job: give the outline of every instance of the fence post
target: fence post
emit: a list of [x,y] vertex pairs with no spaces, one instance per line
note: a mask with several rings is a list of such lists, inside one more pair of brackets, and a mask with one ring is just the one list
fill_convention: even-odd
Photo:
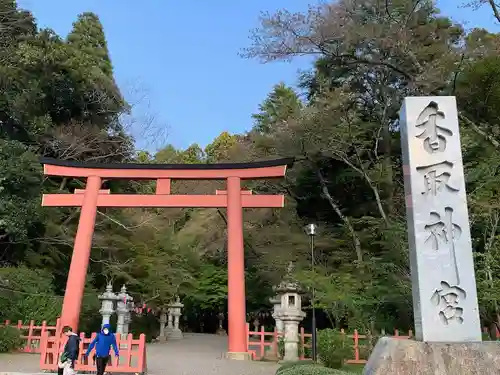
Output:
[[275,327],[273,332],[272,351],[272,356],[279,358],[279,354],[278,337],[277,328]]
[[25,347],[25,351],[31,352],[32,342],[33,332],[35,324],[34,320],[31,320],[28,328],[28,332],[27,343]]
[[265,329],[263,325],[261,326],[260,337],[260,344],[261,354],[261,358],[265,358]]
[[354,330],[354,334],[353,336],[354,342],[355,360],[358,361],[359,361],[359,340],[358,331],[356,330]]

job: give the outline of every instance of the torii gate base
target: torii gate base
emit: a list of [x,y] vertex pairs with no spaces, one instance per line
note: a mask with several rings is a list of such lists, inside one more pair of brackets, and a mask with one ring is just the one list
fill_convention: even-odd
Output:
[[[284,177],[288,166],[293,163],[293,159],[286,159],[248,163],[228,164],[189,164],[185,165],[145,164],[117,164],[111,165],[62,161],[43,157],[44,174],[51,176],[86,178],[86,186],[84,190],[76,190],[74,194],[44,194],[42,198],[42,207],[81,207],[80,219],[76,235],[61,316],[61,324],[68,325],[77,331],[93,237],[97,207],[170,207],[227,208],[228,258],[228,347],[227,359],[250,359],[247,349],[245,283],[242,208],[284,207],[284,195],[252,195],[251,191],[241,190],[241,180]],[[224,179],[227,183],[227,191],[217,191],[215,195],[171,195],[171,183],[172,179],[220,180]],[[110,190],[101,190],[102,182],[111,179],[156,180],[156,195],[117,194],[110,194]]]

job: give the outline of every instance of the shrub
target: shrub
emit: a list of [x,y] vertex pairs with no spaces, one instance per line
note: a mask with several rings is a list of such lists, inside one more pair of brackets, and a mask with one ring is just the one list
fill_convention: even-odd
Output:
[[352,352],[352,348],[346,343],[345,336],[335,329],[326,329],[318,332],[318,356],[322,363],[327,367],[335,369],[339,369],[343,366],[344,362]]
[[24,343],[21,337],[21,332],[17,328],[9,326],[4,327],[0,327],[0,353],[5,353],[13,351],[17,349],[22,348]]
[[283,371],[287,370],[292,367],[298,366],[311,365],[316,365],[311,361],[313,360],[304,360],[300,361],[296,361],[288,362],[285,363],[277,370],[276,375],[280,375],[284,372]]
[[290,367],[285,368],[283,372],[281,367],[276,374],[279,375],[351,375],[354,373],[347,372],[340,370],[328,368],[317,364],[305,363],[307,364],[296,364]]

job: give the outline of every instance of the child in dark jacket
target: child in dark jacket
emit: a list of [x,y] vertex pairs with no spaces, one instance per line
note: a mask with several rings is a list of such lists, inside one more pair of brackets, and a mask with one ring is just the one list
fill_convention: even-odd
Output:
[[96,352],[96,358],[95,358],[97,370],[97,375],[103,375],[110,357],[109,354],[111,346],[114,351],[116,357],[118,357],[119,353],[116,341],[116,337],[111,331],[111,326],[108,324],[104,324],[102,328],[101,332],[97,334],[96,338],[92,341],[87,350],[85,355],[87,358],[95,346]]
[[79,351],[79,346],[80,338],[75,334],[70,326],[65,326],[62,331],[68,338],[63,351],[59,359],[58,375],[66,375],[74,372],[75,361],[78,357]]

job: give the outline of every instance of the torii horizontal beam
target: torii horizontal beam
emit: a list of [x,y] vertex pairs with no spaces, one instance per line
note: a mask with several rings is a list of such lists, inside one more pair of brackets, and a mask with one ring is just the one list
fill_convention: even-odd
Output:
[[[129,208],[133,207],[154,208],[168,207],[175,208],[224,208],[228,206],[228,201],[227,194],[223,195],[171,195],[167,194],[161,195],[114,194],[99,193],[97,200],[97,207],[116,207]],[[284,207],[284,195],[250,195],[243,193],[241,196],[241,204],[242,208],[280,208]],[[44,194],[42,197],[42,206],[47,207],[82,207],[84,200],[84,194],[79,192],[75,194]]]
[[84,177],[97,176],[103,179],[145,179],[149,180],[160,179],[226,179],[230,177],[238,177],[242,179],[255,179],[284,177],[287,167],[293,164],[292,158],[245,163],[201,164],[139,164],[135,163],[103,164],[59,160],[50,158],[42,158],[41,161],[44,166],[44,175],[71,177]]

